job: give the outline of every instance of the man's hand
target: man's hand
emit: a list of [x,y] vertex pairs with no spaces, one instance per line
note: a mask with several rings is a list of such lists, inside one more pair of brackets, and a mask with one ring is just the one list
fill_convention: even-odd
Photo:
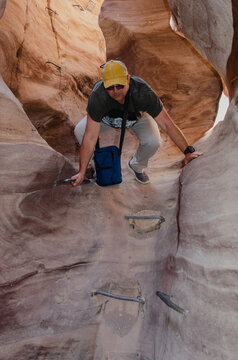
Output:
[[188,164],[190,162],[196,158],[198,158],[198,157],[203,155],[203,153],[199,153],[193,152],[194,153],[189,153],[185,155],[185,157],[182,161],[182,166],[184,166]]
[[86,129],[80,149],[79,160],[80,158],[79,167],[80,171],[75,175],[70,178],[75,180],[76,181],[71,184],[76,187],[82,183],[86,175],[87,178],[87,167],[94,150],[100,131],[100,126],[101,126],[100,122],[97,122],[92,119],[88,113],[87,118],[87,124]]
[[84,179],[84,175],[80,172],[75,175],[70,178],[72,179],[76,179],[74,180],[76,181],[72,182],[72,186],[76,187],[76,186],[80,185],[83,181]]

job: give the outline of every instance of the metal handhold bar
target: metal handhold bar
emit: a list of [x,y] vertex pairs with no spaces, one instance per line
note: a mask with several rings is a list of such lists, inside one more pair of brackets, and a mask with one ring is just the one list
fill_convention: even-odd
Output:
[[125,218],[128,219],[159,219],[163,222],[165,222],[165,218],[163,216],[155,215],[126,215]]
[[141,298],[123,296],[114,294],[101,290],[97,290],[93,292],[92,291],[92,295],[102,295],[117,299],[122,300],[138,302],[138,303],[145,304],[145,299]]

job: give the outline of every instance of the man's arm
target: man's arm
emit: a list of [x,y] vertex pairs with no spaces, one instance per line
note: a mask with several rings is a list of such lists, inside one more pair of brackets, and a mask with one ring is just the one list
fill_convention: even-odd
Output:
[[76,175],[72,176],[72,179],[76,179],[76,181],[72,183],[73,186],[77,186],[81,184],[83,182],[87,167],[94,150],[100,131],[100,123],[93,120],[92,119],[88,113],[87,118],[87,125],[82,144],[80,148],[80,152],[79,157],[80,157],[79,164],[79,171]]
[[[166,110],[167,109],[163,109],[157,117],[155,117],[155,120],[160,128],[167,134],[183,153],[189,144],[188,143],[184,135],[177,125],[176,125],[170,117]],[[193,152],[194,153],[189,153],[185,155],[184,164],[185,165],[187,164],[194,159],[204,154],[201,153]]]

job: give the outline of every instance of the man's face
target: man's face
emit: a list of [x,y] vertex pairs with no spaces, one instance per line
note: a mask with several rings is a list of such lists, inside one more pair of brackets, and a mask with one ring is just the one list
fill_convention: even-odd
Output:
[[129,76],[128,74],[127,83],[125,86],[119,85],[115,85],[111,87],[107,88],[106,89],[106,90],[110,97],[112,97],[112,98],[120,103],[124,103],[125,97],[129,89],[130,74]]

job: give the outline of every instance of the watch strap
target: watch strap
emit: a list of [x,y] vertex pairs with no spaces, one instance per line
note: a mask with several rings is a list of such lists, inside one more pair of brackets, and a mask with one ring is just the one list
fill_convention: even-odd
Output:
[[186,154],[195,152],[195,148],[192,146],[187,146],[187,147],[184,151],[185,156]]

